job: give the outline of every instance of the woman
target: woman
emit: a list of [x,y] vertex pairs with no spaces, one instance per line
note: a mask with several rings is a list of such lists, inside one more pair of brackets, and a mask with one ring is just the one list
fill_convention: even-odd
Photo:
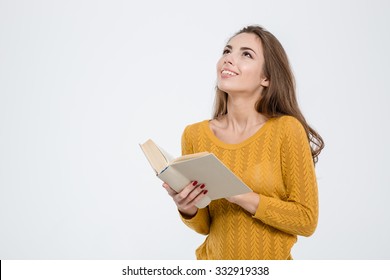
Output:
[[182,153],[187,154],[205,151],[212,152],[253,190],[253,192],[211,202],[206,208],[199,209],[194,205],[207,193],[207,187],[201,182],[193,181],[178,194],[165,183],[163,185],[176,204],[184,223],[199,233],[208,235],[205,241],[196,251],[197,259],[292,259],[291,249],[297,239],[297,235],[310,236],[317,226],[318,214],[318,193],[314,166],[324,145],[322,138],[307,123],[298,106],[295,93],[295,83],[285,51],[277,39],[269,32],[259,26],[248,26],[237,33],[229,40],[217,65],[217,82],[214,118],[187,126],[182,137]]

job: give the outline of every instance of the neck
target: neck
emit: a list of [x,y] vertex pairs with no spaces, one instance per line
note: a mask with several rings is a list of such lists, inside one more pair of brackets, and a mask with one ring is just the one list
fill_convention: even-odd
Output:
[[244,130],[249,127],[257,126],[263,123],[267,120],[266,117],[261,114],[255,110],[255,104],[257,99],[252,98],[252,100],[248,100],[248,98],[236,97],[229,96],[228,102],[227,107],[228,105],[228,113],[226,116],[226,125],[240,130]]

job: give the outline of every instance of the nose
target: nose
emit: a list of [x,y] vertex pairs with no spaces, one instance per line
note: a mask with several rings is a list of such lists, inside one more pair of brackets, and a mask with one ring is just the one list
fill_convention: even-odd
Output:
[[231,53],[224,56],[224,64],[229,64],[233,65],[234,64],[234,60],[232,55]]

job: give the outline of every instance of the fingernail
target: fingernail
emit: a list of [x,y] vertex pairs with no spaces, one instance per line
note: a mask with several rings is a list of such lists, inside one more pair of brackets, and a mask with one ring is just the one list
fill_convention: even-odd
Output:
[[200,187],[202,189],[206,186],[203,184],[201,184]]
[[195,181],[191,184],[194,186],[195,186],[199,183],[196,181]]
[[208,190],[204,190],[203,193],[206,194],[208,193]]

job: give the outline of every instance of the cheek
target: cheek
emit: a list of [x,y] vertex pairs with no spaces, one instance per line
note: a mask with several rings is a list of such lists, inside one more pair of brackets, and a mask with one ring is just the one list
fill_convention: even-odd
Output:
[[219,59],[216,65],[216,69],[218,75],[219,74],[221,70],[223,65],[223,60],[221,59],[223,58]]
[[241,69],[243,73],[247,73],[246,74],[245,76],[248,82],[256,83],[260,83],[262,73],[257,66],[253,65],[246,65],[241,68]]

